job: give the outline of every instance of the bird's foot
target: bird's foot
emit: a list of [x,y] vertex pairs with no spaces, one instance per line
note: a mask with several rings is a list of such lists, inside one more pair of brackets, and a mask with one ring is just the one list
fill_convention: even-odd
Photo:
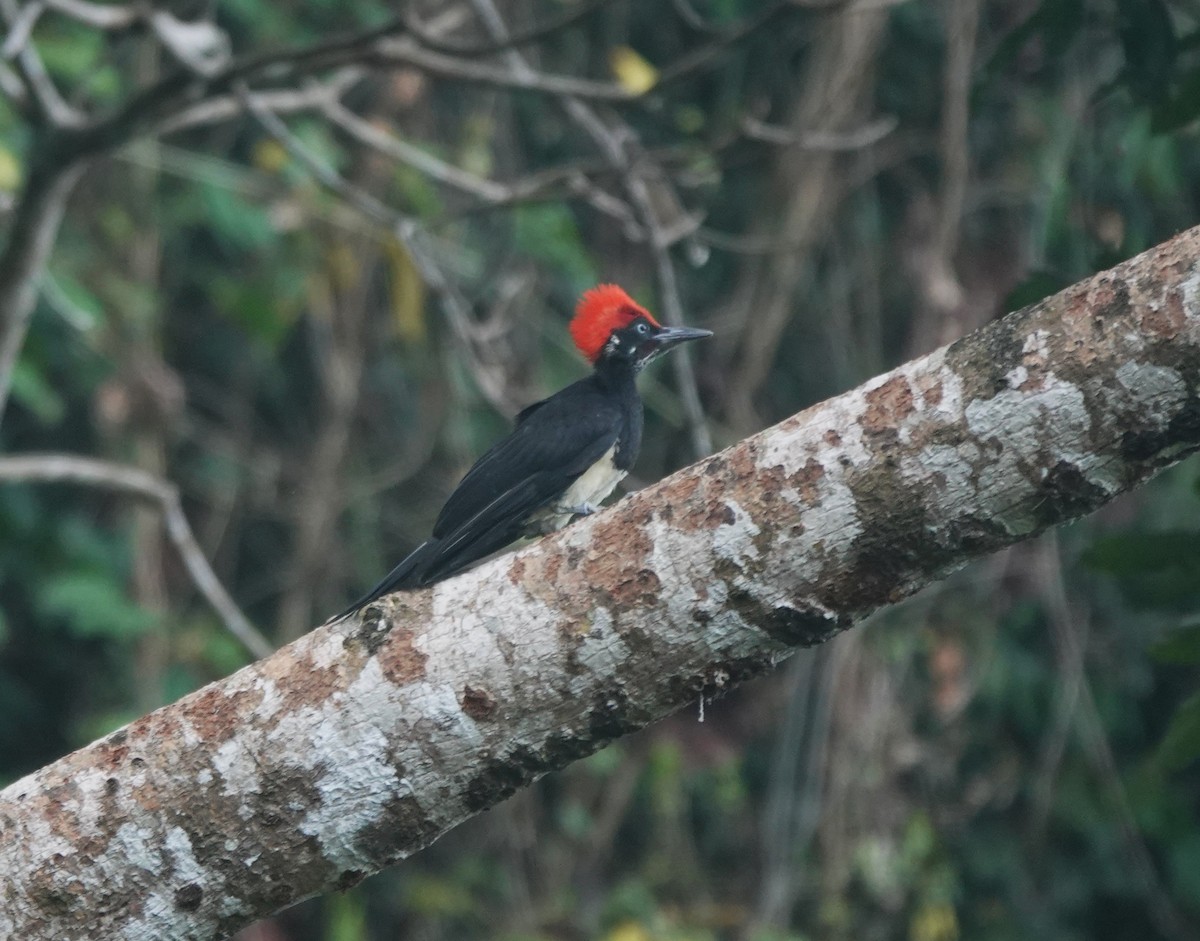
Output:
[[585,502],[577,505],[562,507],[563,511],[571,514],[574,516],[588,516],[597,512],[598,508],[589,503]]

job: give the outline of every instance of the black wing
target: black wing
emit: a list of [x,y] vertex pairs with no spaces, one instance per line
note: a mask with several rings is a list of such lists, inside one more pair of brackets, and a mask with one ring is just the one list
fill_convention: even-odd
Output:
[[511,434],[497,443],[473,465],[442,508],[429,539],[410,554],[365,595],[328,623],[338,621],[391,591],[421,587],[449,577],[519,538],[529,517],[564,493],[573,481],[595,464],[619,439],[623,418],[620,406],[601,394],[589,378],[573,384],[555,395],[522,411]]
[[622,418],[620,410],[602,397],[573,386],[540,404],[536,410],[528,410],[518,426],[477,461],[447,501],[435,524],[428,556],[420,561],[419,584],[424,585],[446,578],[519,538],[529,517],[561,496],[577,478],[595,464],[618,441]]
[[579,381],[551,397],[524,410],[515,429],[476,461],[446,502],[433,527],[433,538],[444,539],[468,526],[478,527],[503,517],[519,514],[518,522],[559,496],[572,482],[600,459],[619,437],[623,415],[619,405],[600,393],[589,378]]
[[519,538],[529,517],[564,493],[573,481],[595,464],[620,438],[623,416],[620,406],[601,394],[589,378],[573,384],[555,395],[522,411],[512,432],[478,459],[443,506],[429,539],[410,554],[365,595],[328,623],[336,622],[391,591],[421,587],[449,577]]

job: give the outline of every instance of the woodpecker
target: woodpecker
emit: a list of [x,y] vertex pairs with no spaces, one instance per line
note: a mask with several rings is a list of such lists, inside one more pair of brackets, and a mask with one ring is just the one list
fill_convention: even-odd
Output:
[[576,346],[594,367],[590,375],[518,413],[513,431],[476,461],[442,507],[429,539],[415,549],[369,592],[327,623],[339,622],[387,593],[430,585],[457,573],[521,537],[544,534],[561,528],[576,517],[591,514],[631,469],[639,453],[643,426],[643,405],[636,386],[636,375],[659,355],[684,342],[712,336],[709,330],[664,326],[617,285],[601,285],[584,293],[568,328]]

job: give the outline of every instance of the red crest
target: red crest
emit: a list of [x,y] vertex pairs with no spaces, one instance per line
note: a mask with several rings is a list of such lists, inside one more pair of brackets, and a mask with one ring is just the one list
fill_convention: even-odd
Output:
[[604,284],[587,291],[582,295],[569,328],[576,346],[590,362],[595,362],[613,332],[628,325],[641,316],[655,327],[659,323],[618,285]]

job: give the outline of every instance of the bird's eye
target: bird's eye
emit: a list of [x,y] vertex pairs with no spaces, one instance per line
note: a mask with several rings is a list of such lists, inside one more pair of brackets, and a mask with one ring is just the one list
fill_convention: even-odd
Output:
[[649,332],[649,328],[648,324],[643,321],[638,323],[636,327],[636,330],[639,335],[645,336]]

